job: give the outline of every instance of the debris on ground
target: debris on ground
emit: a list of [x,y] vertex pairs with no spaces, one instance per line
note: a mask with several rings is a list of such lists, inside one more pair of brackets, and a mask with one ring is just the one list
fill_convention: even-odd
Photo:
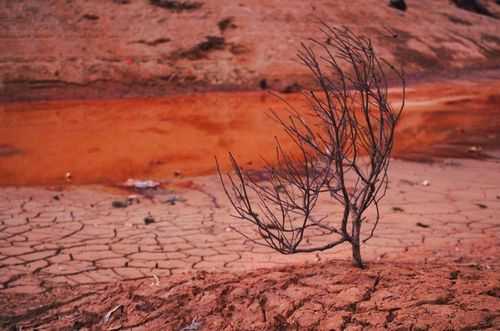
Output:
[[134,203],[140,203],[140,199],[138,195],[129,195],[127,198],[128,204],[130,205]]
[[407,6],[404,0],[390,0],[389,5],[389,6],[402,11],[406,11],[407,10]]
[[157,275],[153,273],[152,276],[154,278],[154,282],[151,283],[151,285],[159,286],[160,285],[160,281],[158,276]]
[[204,41],[197,44],[191,48],[183,51],[178,52],[174,57],[180,59],[182,58],[192,60],[198,60],[206,58],[208,53],[218,50],[223,50],[226,46],[226,42],[224,37],[216,36],[206,36]]
[[414,186],[417,184],[414,182],[409,180],[403,179],[401,179],[400,182],[404,184],[411,185],[409,186]]
[[186,326],[185,327],[180,330],[182,331],[196,331],[200,330],[201,326],[201,322],[198,321],[197,318],[194,318],[191,323],[190,325]]
[[263,90],[265,90],[269,88],[269,87],[268,83],[266,79],[261,79],[259,82],[259,87]]
[[430,186],[430,181],[429,180],[425,180],[420,184],[423,186]]
[[124,208],[128,207],[129,204],[128,201],[119,200],[115,200],[113,201],[112,202],[112,207],[115,208]]
[[137,189],[139,190],[144,189],[157,188],[160,184],[159,182],[151,180],[138,180],[130,178],[123,184],[123,186]]
[[148,215],[144,218],[144,222],[147,226],[148,225],[155,222],[155,220],[153,216],[148,211]]
[[178,202],[185,202],[186,200],[185,198],[179,197],[175,195],[173,195],[168,197],[163,201],[163,202],[170,205],[174,205]]
[[[141,190],[134,189],[137,194],[138,198],[143,199],[147,199],[154,200],[162,202],[166,200],[166,199],[174,194],[174,191],[173,191],[169,189],[165,189],[158,187],[159,188],[155,188],[139,189]],[[140,200],[135,200],[135,198],[133,202],[141,203],[140,202]]]
[[287,94],[291,93],[295,93],[300,92],[303,88],[299,83],[295,82],[293,83],[288,85],[280,92]]
[[99,16],[92,14],[85,14],[82,16],[82,20],[83,19],[94,21],[99,20]]
[[454,167],[462,165],[457,160],[451,159],[445,159],[443,162],[444,165],[449,166],[454,166]]
[[109,322],[113,314],[115,314],[115,312],[119,311],[120,315],[123,311],[123,305],[119,304],[120,305],[116,305],[114,308],[107,312],[103,319],[103,323],[105,323]]
[[203,3],[201,2],[184,1],[170,0],[150,0],[150,4],[157,6],[174,12],[191,11],[196,10],[202,7]]
[[417,222],[416,225],[423,228],[428,228],[431,226],[420,222]]
[[[9,145],[4,144],[0,144],[0,157],[3,156],[9,156],[16,155],[21,153],[21,151],[14,147]],[[2,89],[2,85],[0,83],[0,90]]]
[[478,146],[472,146],[468,148],[468,152],[474,153],[478,153],[482,151],[482,147]]
[[237,28],[236,24],[234,24],[234,18],[232,17],[227,17],[227,18],[220,20],[217,24],[219,28],[220,31],[223,32],[228,29],[233,29]]
[[380,255],[379,255],[376,260],[378,262],[385,258],[387,255],[388,254],[384,253]]

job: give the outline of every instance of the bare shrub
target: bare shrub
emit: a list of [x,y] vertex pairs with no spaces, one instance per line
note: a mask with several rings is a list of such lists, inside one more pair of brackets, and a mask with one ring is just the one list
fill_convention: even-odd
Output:
[[[242,169],[233,155],[228,153],[233,170],[224,175],[217,161],[217,169],[225,192],[235,212],[233,216],[240,220],[249,222],[256,226],[260,239],[254,239],[239,230],[237,225],[233,228],[255,243],[268,246],[283,254],[322,251],[347,242],[352,246],[353,264],[363,268],[360,245],[372,237],[380,219],[379,203],[385,194],[388,183],[388,168],[394,140],[394,131],[404,106],[405,92],[405,80],[401,71],[377,56],[369,39],[358,35],[346,28],[330,27],[322,22],[321,29],[326,41],[311,39],[309,45],[303,44],[297,56],[314,77],[317,88],[301,92],[310,104],[310,113],[302,115],[288,103],[287,118],[283,119],[275,111],[270,114],[281,126],[295,146],[295,151],[285,150],[280,142],[276,139],[276,162],[267,162],[262,171],[258,173]],[[342,209],[337,219],[331,215],[320,217],[313,212],[322,195],[332,198]],[[393,72],[402,86],[402,101],[397,110],[393,110],[388,98],[388,75]],[[369,224],[365,213],[370,206],[374,208],[374,215]],[[314,243],[318,236],[331,238],[328,242]],[[371,226],[362,239],[361,229],[364,224]]]

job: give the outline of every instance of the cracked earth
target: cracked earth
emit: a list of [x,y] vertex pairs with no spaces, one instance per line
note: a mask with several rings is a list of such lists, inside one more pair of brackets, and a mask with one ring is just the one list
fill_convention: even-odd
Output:
[[[487,160],[447,159],[428,164],[393,160],[390,187],[382,208],[382,219],[374,238],[363,247],[364,256],[370,267],[367,274],[349,267],[345,261],[351,252],[347,245],[327,252],[286,256],[244,240],[232,227],[253,236],[252,227],[230,218],[231,210],[215,176],[170,181],[163,189],[140,195],[124,208],[116,208],[114,201],[125,201],[130,192],[97,186],[75,186],[48,188],[2,188],[0,195],[0,303],[4,306],[0,323],[5,326],[20,325],[48,330],[56,315],[63,328],[129,329],[133,327],[156,329],[162,325],[168,330],[176,330],[199,320],[209,330],[311,329],[382,328],[437,325],[443,329],[467,325],[474,329],[500,327],[499,291],[500,203],[499,161],[494,158]],[[325,200],[317,212],[334,217],[339,210],[331,201]],[[102,315],[113,306],[120,305],[118,317],[103,324]],[[159,322],[160,315],[174,309],[175,305],[187,306],[183,312]],[[316,243],[328,240],[327,235],[317,234],[307,239]],[[437,315],[443,318],[442,324],[431,323]],[[291,265],[297,270],[286,274],[282,269],[292,270]],[[129,293],[112,296],[113,291]],[[62,296],[70,301],[53,300]]]

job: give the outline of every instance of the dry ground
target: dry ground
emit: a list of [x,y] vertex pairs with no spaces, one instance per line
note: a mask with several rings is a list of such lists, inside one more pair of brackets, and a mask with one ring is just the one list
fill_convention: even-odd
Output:
[[[375,237],[362,248],[369,268],[361,271],[350,266],[348,246],[318,254],[283,256],[245,241],[231,229],[230,209],[215,176],[167,180],[162,190],[144,192],[139,201],[125,208],[112,208],[113,201],[125,199],[130,192],[107,186],[88,186],[4,187],[0,192],[0,283],[0,326],[6,329],[69,330],[416,330],[497,330],[500,326],[500,239],[500,192],[498,151],[485,149],[486,158],[478,160],[436,158],[431,164],[396,160],[392,162],[390,187],[382,211],[383,218]],[[331,202],[323,201],[318,213],[335,218],[340,210]],[[318,235],[308,240],[318,242],[328,240],[326,235]],[[251,234],[252,226],[240,224],[239,229]],[[144,218],[151,214],[155,222],[146,224]]]
[[[43,2],[31,1],[0,1],[0,100],[38,100],[68,98],[84,99],[171,94],[179,91],[235,89],[256,90],[263,79],[272,88],[280,90],[295,83],[308,84],[307,71],[297,62],[295,54],[300,42],[310,37],[318,37],[318,25],[314,22],[319,18],[334,26],[344,25],[370,37],[381,55],[391,61],[404,64],[408,76],[417,78],[423,74],[439,72],[441,76],[453,76],[456,72],[474,67],[491,67],[499,64],[500,44],[500,20],[460,9],[448,0],[407,0],[409,10],[402,12],[388,6],[388,1],[374,0],[323,0],[311,2],[300,0],[256,0],[234,1],[206,0],[186,1],[202,4],[192,10],[174,11],[151,5],[149,0],[114,1],[48,0]],[[500,18],[500,6],[493,0],[481,0],[493,14]]]
[[499,260],[498,240],[494,246],[481,245],[472,250],[467,258],[453,261],[443,259],[438,263],[417,264],[397,261],[373,263],[367,270],[354,269],[348,262],[334,260],[318,264],[277,268],[234,274],[201,272],[160,279],[156,284],[154,279],[139,281],[76,287],[63,285],[41,295],[1,294],[0,302],[4,307],[0,321],[5,326],[24,325],[26,329],[49,330],[486,330],[498,330],[500,326],[500,279],[498,262],[484,261],[484,254]]
[[[0,1],[0,198],[0,329],[11,330],[385,330],[500,330],[500,129],[499,20],[459,9],[447,0],[408,1],[409,11],[402,13],[377,0],[329,1],[261,1],[202,1],[190,11],[173,11],[158,7],[145,0],[87,1]],[[272,135],[281,135],[264,113],[268,108],[281,112],[283,104],[265,92],[254,92],[259,86],[280,90],[309,82],[294,56],[298,43],[318,31],[312,20],[319,17],[334,25],[346,25],[373,38],[380,55],[404,64],[410,81],[407,110],[399,127],[388,195],[383,204],[381,223],[375,237],[362,248],[369,268],[360,271],[349,264],[349,246],[321,253],[285,256],[244,241],[232,228],[231,210],[213,173],[213,158],[231,150],[248,166],[259,167],[258,155],[270,156]],[[116,184],[130,177],[161,179],[162,189],[138,192],[127,191]],[[327,199],[316,212],[334,219],[341,210]],[[125,208],[113,208],[114,201],[123,201],[133,192],[139,198]],[[301,111],[306,110],[297,93],[285,96]],[[500,18],[500,7],[492,0],[483,1],[493,14]],[[314,234],[306,242],[327,242],[326,234]],[[239,224],[239,229],[253,236],[251,225]],[[396,101],[400,93],[395,89],[390,92]],[[65,181],[66,172],[72,173],[71,183]]]

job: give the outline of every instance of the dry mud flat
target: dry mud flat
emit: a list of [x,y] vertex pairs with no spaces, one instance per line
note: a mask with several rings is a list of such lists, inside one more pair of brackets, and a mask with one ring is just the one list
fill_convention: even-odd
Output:
[[[156,196],[125,208],[112,208],[112,202],[124,196],[94,187],[78,186],[55,191],[49,188],[3,188],[0,218],[2,223],[1,255],[0,324],[6,329],[22,325],[26,329],[51,330],[57,329],[124,330],[351,330],[391,329],[398,330],[497,330],[500,326],[500,225],[500,184],[497,179],[500,168],[498,160],[467,160],[450,159],[431,164],[417,163],[397,160],[393,162],[390,188],[382,210],[383,218],[374,238],[362,248],[369,267],[363,271],[350,267],[348,246],[318,254],[284,256],[244,241],[228,226],[234,223],[229,216],[230,209],[214,176],[171,182],[169,188],[178,199],[172,205],[166,196]],[[337,209],[325,200],[318,211],[335,217]],[[149,213],[155,218],[155,223],[146,224],[143,220]],[[251,234],[251,227],[241,224],[240,229]],[[320,243],[325,237],[317,236],[310,239]],[[421,185],[424,180],[430,182],[429,186]]]

